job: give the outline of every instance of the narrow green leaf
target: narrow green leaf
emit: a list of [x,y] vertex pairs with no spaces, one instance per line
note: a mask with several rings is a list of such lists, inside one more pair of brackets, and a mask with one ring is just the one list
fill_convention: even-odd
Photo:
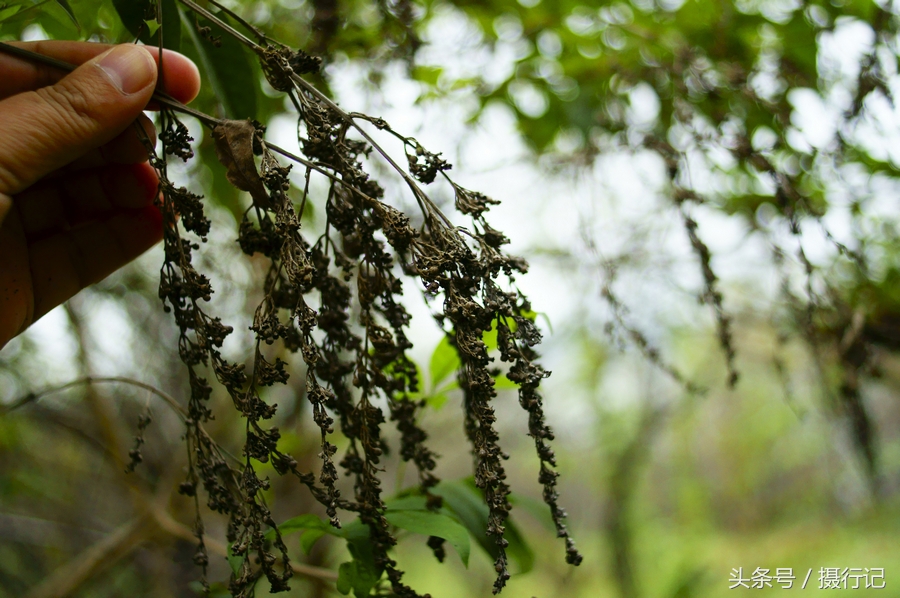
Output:
[[[252,63],[243,45],[218,26],[203,19],[198,19],[201,26],[210,27],[210,37],[220,40],[220,46],[216,48],[210,40],[202,38],[196,30],[192,21],[184,12],[179,4],[178,11],[183,25],[192,44],[184,48],[184,53],[195,60],[202,70],[203,80],[209,84],[221,108],[222,116],[233,119],[251,118],[257,116],[257,90],[260,84]],[[219,18],[231,24],[227,16],[220,14]]]
[[456,350],[451,344],[448,337],[444,336],[436,347],[431,356],[429,367],[432,388],[436,388],[450,375],[459,369],[461,363]]
[[173,51],[180,52],[182,36],[181,22],[179,6],[176,0],[161,0],[162,21],[161,22],[162,29],[163,47]]
[[80,25],[68,1],[69,0],[55,0],[58,5],[65,11],[76,27],[80,30]]
[[393,511],[389,510],[384,514],[387,521],[392,525],[411,532],[428,536],[436,536],[442,538],[450,543],[458,553],[463,563],[467,568],[470,551],[470,544],[468,532],[461,524],[450,517],[442,514],[425,510],[403,510]]
[[78,29],[67,16],[63,17],[54,10],[42,10],[36,16],[36,21],[38,25],[44,29],[49,39],[72,39],[81,32]]
[[[28,5],[20,0],[19,2],[11,4],[8,2],[0,3],[4,7],[0,11],[0,26],[4,27],[4,30],[0,30],[0,34],[12,34],[18,36],[21,31],[15,27],[20,27],[23,22],[29,23],[36,19],[38,19],[48,11],[38,9],[52,0],[42,0],[34,4]],[[10,29],[5,29],[8,25]]]
[[1,23],[11,18],[17,14],[22,7],[19,5],[13,5],[0,9],[0,23]]

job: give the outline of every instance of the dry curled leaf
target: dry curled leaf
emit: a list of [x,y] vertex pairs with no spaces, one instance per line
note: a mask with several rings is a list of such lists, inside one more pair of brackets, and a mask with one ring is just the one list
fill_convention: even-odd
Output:
[[261,207],[268,207],[270,202],[268,194],[256,166],[253,149],[254,139],[258,134],[258,130],[250,120],[224,120],[214,127],[212,131],[217,156],[219,160],[227,169],[227,177],[230,183],[239,189],[250,193],[255,203]]

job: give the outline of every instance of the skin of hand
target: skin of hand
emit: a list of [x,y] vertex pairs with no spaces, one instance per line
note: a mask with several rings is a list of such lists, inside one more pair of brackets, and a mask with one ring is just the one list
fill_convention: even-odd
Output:
[[[156,174],[147,162],[147,153],[135,126],[136,121],[155,143],[152,122],[143,114],[157,85],[159,50],[151,47],[58,41],[18,43],[20,47],[80,66],[70,73],[0,53],[0,348],[44,314],[89,285],[98,282],[157,243],[162,238],[162,216],[153,203],[158,195]],[[198,94],[200,81],[196,66],[187,58],[166,50],[162,57],[164,90],[185,104]]]

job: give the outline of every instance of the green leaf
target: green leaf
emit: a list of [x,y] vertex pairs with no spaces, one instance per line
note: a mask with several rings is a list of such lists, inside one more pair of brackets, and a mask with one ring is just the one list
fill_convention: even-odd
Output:
[[390,524],[402,529],[427,536],[436,536],[442,538],[450,543],[458,553],[463,563],[467,568],[470,551],[470,544],[468,532],[461,524],[447,515],[425,510],[403,510],[393,511],[389,510],[385,513],[385,517]]
[[[209,84],[224,117],[238,119],[257,117],[257,89],[260,83],[249,56],[243,45],[220,27],[199,17],[199,25],[210,27],[211,37],[220,39],[221,45],[216,47],[207,39],[202,38],[196,30],[193,23],[179,5],[178,10],[182,23],[191,43],[184,48],[184,54],[196,61],[202,70],[203,80]],[[218,14],[219,18],[231,25],[230,19],[226,15]]]
[[789,62],[791,69],[790,75],[794,79],[798,78],[805,84],[814,84],[817,76],[817,31],[805,17],[801,11],[797,11],[792,19],[785,25],[781,29],[784,52],[783,61]]
[[337,588],[340,593],[347,595],[352,590],[357,598],[367,598],[380,577],[380,575],[376,575],[375,571],[360,561],[354,560],[341,564],[338,573]]
[[[492,558],[496,559],[499,551],[493,539],[485,533],[488,524],[489,510],[484,501],[482,493],[474,484],[472,478],[459,481],[444,481],[434,488],[433,493],[442,497],[446,508],[455,516]],[[534,553],[527,544],[511,518],[506,520],[504,537],[509,543],[506,549],[508,556],[518,565],[520,574],[529,571],[534,567]]]
[[[315,543],[323,536],[327,534],[343,538],[347,541],[347,547],[354,560],[340,565],[337,586],[338,591],[345,595],[353,591],[357,598],[363,598],[369,595],[372,588],[381,576],[381,572],[375,567],[373,553],[369,537],[370,532],[368,527],[357,519],[341,528],[335,528],[328,522],[313,514],[304,514],[287,520],[277,527],[282,536],[299,531],[303,532],[300,541],[302,550],[308,554]],[[270,539],[274,538],[275,530],[271,529],[266,532],[266,538]]]
[[443,72],[443,69],[439,67],[427,66],[417,66],[413,69],[412,78],[432,87],[436,86],[440,76]]
[[522,310],[519,315],[530,321],[535,322],[537,317],[539,314],[533,310]]
[[[314,530],[335,535],[341,535],[339,530],[317,516],[313,514],[304,514],[287,520],[277,527],[282,536],[295,532],[303,530]],[[275,529],[270,529],[265,534],[266,538],[271,539],[275,537]]]
[[163,47],[173,51],[180,52],[182,39],[181,20],[178,4],[176,0],[161,0],[162,21],[161,22],[162,29]]
[[[409,371],[410,364],[414,370],[416,380],[421,380],[421,369],[417,363],[406,356],[401,354],[398,358],[392,361],[382,368],[384,374],[400,382],[406,387],[411,386],[411,374]],[[370,351],[374,356],[374,347]]]
[[312,529],[306,529],[301,536],[300,541],[301,547],[304,553],[308,555],[316,542],[322,537],[328,533],[324,530]]
[[365,531],[365,537],[348,540],[348,549],[354,560],[340,565],[337,586],[338,591],[347,595],[351,589],[357,598],[367,598],[381,576],[381,571],[377,569],[374,563],[374,557],[372,547],[368,535],[369,531],[367,526],[359,524]]
[[495,351],[498,347],[498,332],[495,324],[491,330],[485,331],[482,336],[482,340],[485,344],[488,352]]
[[551,532],[556,532],[555,524],[547,506],[543,501],[526,495],[516,494],[510,494],[509,499],[514,509],[519,509],[526,511],[546,529]]
[[245,556],[239,556],[232,553],[231,545],[229,544],[227,548],[227,554],[226,559],[234,574],[238,575],[245,559]]
[[55,0],[58,5],[65,11],[76,27],[80,30],[80,25],[68,1],[69,0]]
[[353,588],[351,579],[354,577],[355,570],[353,561],[343,563],[339,566],[338,577],[336,584],[336,589],[343,595],[348,595]]
[[369,539],[370,531],[369,527],[358,519],[357,519],[339,529],[331,528],[334,530],[333,534],[352,542],[367,542]]
[[451,344],[448,336],[444,336],[438,344],[431,356],[429,368],[432,388],[436,388],[451,374],[458,370],[461,365],[459,357],[455,348]]
[[113,5],[123,24],[132,36],[136,38],[144,31],[144,18],[147,13],[150,4],[149,0],[113,0]]
[[12,5],[0,9],[0,23],[1,23],[11,18],[17,14],[22,7],[19,5]]
[[[436,347],[432,354],[429,367],[431,380],[431,387],[435,393],[440,394],[459,387],[457,382],[446,385],[441,385],[450,375],[462,366],[457,351],[451,343],[449,335],[443,337]],[[485,344],[488,352],[498,350],[498,333],[495,325],[491,330],[485,331],[482,336],[482,340]],[[446,399],[442,399],[435,398],[441,406]],[[510,329],[515,332],[515,323],[513,322]],[[525,317],[529,316],[526,312]]]
[[445,405],[448,400],[447,394],[440,392],[426,397],[425,400],[427,405],[437,411],[441,409]]
[[494,388],[497,390],[509,390],[518,389],[518,385],[513,382],[505,375],[500,375],[495,378],[495,384]]
[[147,33],[150,38],[154,36],[159,29],[160,25],[156,20],[152,20],[148,21],[144,21],[147,28]]
[[[411,510],[427,510],[427,498],[419,493],[410,495],[387,499],[385,505],[388,511]],[[417,488],[412,491],[417,491]]]
[[[50,39],[72,39],[81,32],[76,26],[74,26],[69,17],[62,18],[55,14],[58,11],[46,10],[42,10],[36,16],[36,21],[44,30]],[[20,17],[27,12],[22,11],[16,16]]]

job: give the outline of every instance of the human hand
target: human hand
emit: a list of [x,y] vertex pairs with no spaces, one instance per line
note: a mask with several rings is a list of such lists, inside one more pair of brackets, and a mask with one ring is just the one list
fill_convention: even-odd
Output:
[[[0,53],[0,232],[0,348],[43,315],[90,284],[98,282],[157,243],[162,237],[162,216],[154,205],[158,181],[133,122],[137,120],[151,137],[154,127],[143,113],[156,87],[158,50],[134,45],[113,46],[82,42],[50,41],[16,45],[81,67],[67,75],[56,68],[39,65]],[[185,104],[196,96],[200,83],[197,69],[186,57],[166,51],[163,58],[165,92]]]

